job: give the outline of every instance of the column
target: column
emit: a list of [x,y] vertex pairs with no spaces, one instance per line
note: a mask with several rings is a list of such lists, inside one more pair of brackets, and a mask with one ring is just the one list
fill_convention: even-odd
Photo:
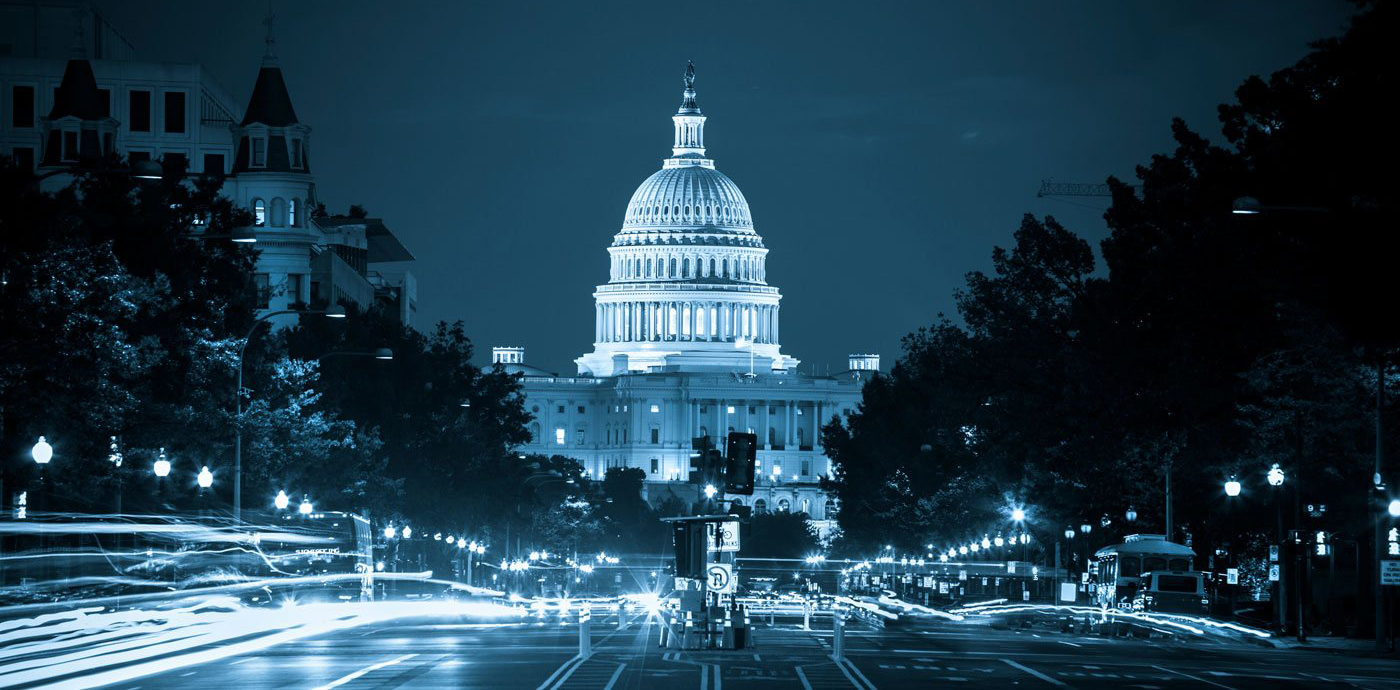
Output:
[[601,342],[601,305],[595,304],[595,342]]

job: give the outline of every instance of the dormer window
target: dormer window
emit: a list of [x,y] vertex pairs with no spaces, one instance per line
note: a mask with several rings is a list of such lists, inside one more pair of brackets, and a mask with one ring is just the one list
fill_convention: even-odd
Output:
[[302,158],[302,140],[294,138],[290,141],[291,147],[291,167],[295,169],[299,169],[303,167]]
[[265,138],[259,137],[250,137],[251,153],[250,167],[266,167],[266,152],[267,142]]

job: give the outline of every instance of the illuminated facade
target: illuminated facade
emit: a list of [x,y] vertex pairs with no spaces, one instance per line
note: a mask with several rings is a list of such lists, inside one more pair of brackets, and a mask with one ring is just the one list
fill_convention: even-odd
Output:
[[878,355],[852,355],[850,370],[830,377],[799,374],[798,361],[780,351],[780,291],[767,283],[767,249],[755,228],[748,203],[738,187],[705,156],[704,117],[696,101],[693,67],[687,71],[681,107],[673,117],[672,156],[634,192],[610,248],[609,282],[596,288],[594,350],[576,359],[577,375],[565,378],[526,364],[524,348],[495,348],[492,362],[522,376],[527,408],[534,417],[524,452],[566,455],[580,460],[591,475],[601,477],[610,467],[637,467],[647,474],[647,498],[656,505],[672,497],[688,502],[696,499],[696,488],[686,483],[693,438],[707,436],[720,448],[728,431],[748,431],[759,435],[759,481],[753,497],[731,497],[760,511],[806,511],[822,535],[830,534],[837,505],[818,485],[831,465],[820,447],[820,426],[850,413],[859,402],[862,382],[879,369]]
[[[135,61],[135,50],[91,7],[59,12],[45,5],[15,7],[20,21],[0,28],[0,47],[11,46],[0,64],[0,153],[41,174],[94,164],[111,153],[132,161],[157,160],[166,168],[182,167],[190,174],[225,178],[222,193],[253,214],[259,256],[254,279],[264,291],[266,310],[348,303],[367,308],[377,304],[393,311],[404,324],[410,324],[416,311],[416,282],[409,268],[413,257],[379,218],[312,217],[317,203],[315,178],[311,168],[311,128],[298,119],[275,52],[269,25],[268,48],[246,107],[240,106],[202,65]],[[41,189],[51,192],[69,185],[72,177],[60,173],[42,181]],[[279,317],[279,324],[293,323],[295,316]]]

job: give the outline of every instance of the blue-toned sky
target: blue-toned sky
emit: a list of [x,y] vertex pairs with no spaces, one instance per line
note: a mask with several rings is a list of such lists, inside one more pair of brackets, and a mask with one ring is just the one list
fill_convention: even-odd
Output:
[[[607,247],[633,191],[668,155],[685,62],[694,60],[709,153],[745,193],[769,249],[768,280],[783,290],[783,349],[817,371],[843,369],[847,352],[876,351],[892,363],[902,335],[952,310],[952,296],[968,271],[987,268],[991,247],[1008,242],[1023,213],[1052,214],[1094,242],[1104,236],[1103,199],[1036,199],[1039,180],[1092,181],[1132,174],[1134,166],[1170,146],[1169,118],[1180,115],[1197,129],[1216,134],[1215,109],[1244,77],[1286,66],[1306,53],[1308,41],[1339,32],[1352,8],[1341,0],[1206,2],[747,2],[276,2],[278,52],[300,119],[311,125],[319,196],[334,211],[358,202],[383,219],[418,257],[419,327],[441,320],[464,320],[482,359],[490,345],[524,345],[530,363],[572,374],[572,358],[591,349],[594,285],[607,280]],[[237,99],[247,100],[262,53],[265,4],[110,1],[96,3],[145,59],[204,63]]]

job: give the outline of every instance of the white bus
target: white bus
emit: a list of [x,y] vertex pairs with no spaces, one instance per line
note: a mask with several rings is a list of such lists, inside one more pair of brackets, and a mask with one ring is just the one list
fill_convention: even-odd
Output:
[[1127,535],[1123,543],[1102,548],[1095,555],[1095,560],[1090,566],[1091,581],[1094,585],[1094,602],[1103,607],[1130,608],[1135,596],[1143,587],[1142,579],[1143,573],[1193,570],[1194,550],[1184,545],[1167,541],[1164,535],[1148,534]]

